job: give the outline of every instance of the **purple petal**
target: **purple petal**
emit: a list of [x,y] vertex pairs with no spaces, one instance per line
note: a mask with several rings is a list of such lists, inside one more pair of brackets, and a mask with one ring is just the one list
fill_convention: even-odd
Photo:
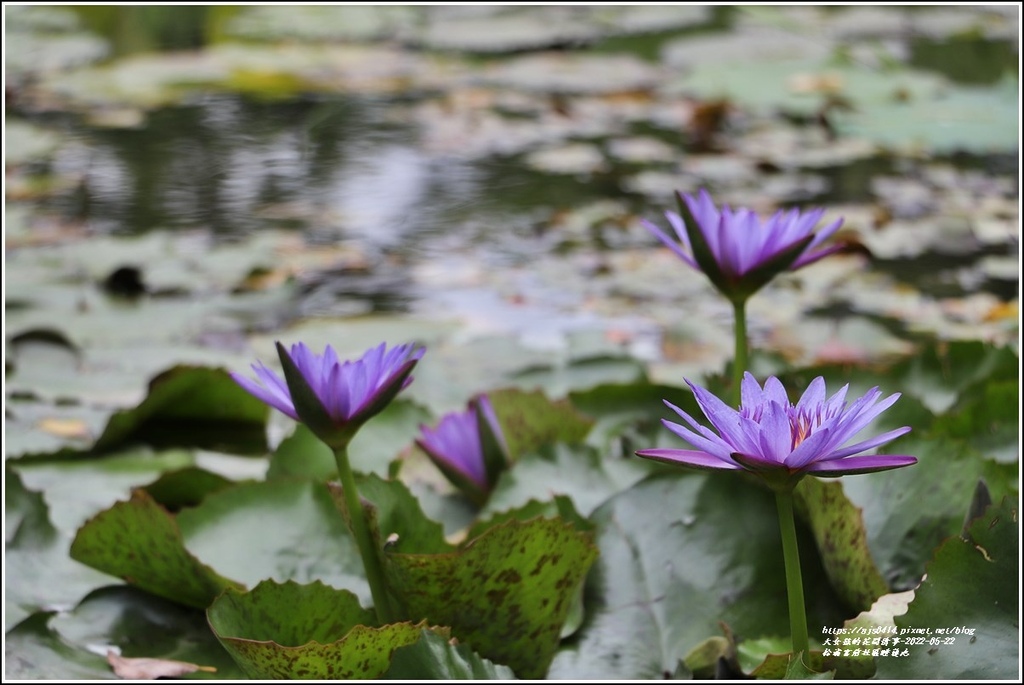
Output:
[[277,393],[260,385],[246,377],[232,372],[230,375],[242,388],[258,399],[282,412],[297,421],[298,419],[289,396],[287,399],[283,398]]
[[819,409],[823,404],[825,397],[825,391],[826,387],[823,377],[818,376],[811,382],[798,402],[795,409],[798,413],[802,412],[809,414],[813,411]]
[[707,453],[723,458],[727,457],[735,449],[731,446],[723,443],[718,436],[710,435],[699,435],[676,423],[663,419],[662,423],[667,429],[693,446]]
[[699,270],[697,263],[690,254],[689,254],[675,241],[654,224],[646,220],[641,220],[641,223],[663,243],[667,247],[674,253],[692,267]]
[[828,444],[831,438],[830,429],[819,429],[804,439],[792,452],[786,460],[786,466],[792,469],[802,469],[807,463],[819,460],[824,453],[823,446]]
[[727,461],[703,452],[698,451],[674,449],[650,449],[637,451],[637,455],[646,458],[672,464],[679,464],[699,469],[720,470],[737,470],[742,468],[734,462]]
[[741,384],[741,407],[748,408],[752,408],[760,404],[761,398],[763,394],[762,388],[753,375],[749,371],[745,371]]
[[765,406],[760,423],[760,451],[748,453],[749,457],[756,455],[780,464],[786,463],[787,458],[792,451],[792,435],[789,417],[784,407],[774,402],[770,402]]
[[912,465],[918,462],[916,457],[905,455],[872,455],[874,456],[850,457],[843,459],[816,462],[806,467],[805,472],[827,477],[866,473],[888,470]]
[[777,404],[781,407],[788,407],[790,404],[788,396],[783,385],[776,377],[772,376],[767,379],[764,385],[764,397],[769,401]]
[[830,453],[825,457],[822,458],[823,461],[828,460],[841,459],[860,452],[879,446],[911,431],[910,426],[905,426],[882,434],[875,437]]

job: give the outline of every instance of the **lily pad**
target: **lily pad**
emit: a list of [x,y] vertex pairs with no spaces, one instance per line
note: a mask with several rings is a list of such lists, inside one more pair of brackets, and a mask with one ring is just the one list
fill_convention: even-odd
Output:
[[248,593],[226,592],[207,610],[210,624],[218,638],[249,678],[260,679],[276,678],[297,679],[376,679],[386,672],[395,649],[418,642],[426,624],[401,623],[375,627],[373,613],[361,607],[355,595],[345,590],[337,590],[318,582],[306,585],[263,581]]
[[4,635],[5,654],[4,665],[4,677],[10,679],[43,680],[73,679],[94,680],[113,678],[105,658],[68,644],[48,625],[53,613],[34,613]]
[[582,515],[588,516],[608,499],[646,477],[653,470],[650,463],[634,457],[609,456],[604,452],[589,446],[557,444],[529,453],[520,459],[512,469],[502,475],[482,513],[499,512],[525,504],[532,499],[547,500],[559,495],[568,496]]
[[382,677],[387,680],[514,680],[515,676],[511,669],[504,665],[496,664],[479,656],[466,645],[458,645],[433,632],[423,631],[420,640],[410,645],[398,648],[393,654],[390,667]]
[[558,646],[559,637],[578,588],[598,553],[587,535],[575,531],[572,526],[556,519],[537,519],[526,522],[510,521],[493,527],[455,552],[446,554],[387,554],[385,572],[390,586],[410,616],[425,616],[430,622],[451,627],[453,635],[486,658],[509,665],[520,678],[540,678],[544,676]]
[[94,446],[94,451],[103,452],[128,442],[143,442],[159,446],[198,446],[246,453],[261,452],[266,449],[264,433],[268,407],[244,390],[223,370],[198,367],[175,367],[153,379],[146,399],[136,409],[115,413]]
[[356,547],[324,483],[306,479],[293,479],[263,482],[240,483],[207,496],[200,505],[180,513],[177,520],[186,546],[195,556],[219,571],[251,586],[265,579],[281,581],[312,582],[317,580],[350,590],[368,601],[369,593]]
[[824,566],[833,586],[846,603],[853,609],[866,610],[881,596],[888,592],[888,586],[875,564],[870,552],[867,535],[860,510],[853,506],[844,494],[842,484],[837,481],[828,482],[814,478],[806,478],[797,486],[796,494],[797,510],[810,525]]
[[894,618],[909,656],[879,660],[878,677],[889,679],[1012,679],[1018,677],[1020,640],[1019,609],[1020,524],[1017,504],[1006,497],[1000,505],[993,506],[971,526],[968,539],[952,538],[943,543],[927,566],[927,577],[917,589],[906,613]]
[[34,612],[67,608],[91,590],[109,583],[108,577],[71,560],[67,553],[71,540],[70,535],[55,528],[50,521],[46,505],[41,494],[25,488],[19,475],[7,466],[4,477],[5,533],[5,631]]
[[[735,474],[669,474],[648,479],[611,499],[594,513],[601,556],[587,586],[588,618],[574,640],[557,654],[549,678],[612,678],[633,679],[662,678],[673,673],[681,659],[709,636],[720,634],[720,620],[747,638],[789,635],[783,564],[774,500],[771,493]],[[835,625],[842,615],[814,560],[812,540],[802,537],[800,544],[810,624]]]
[[53,617],[49,625],[64,641],[83,650],[112,651],[121,657],[132,659],[155,659],[187,662],[215,670],[194,672],[193,678],[220,679],[237,679],[243,675],[211,632],[203,612],[165,600],[131,587],[121,586],[102,589],[88,595],[72,611]]
[[130,499],[98,514],[81,528],[72,544],[70,554],[73,559],[126,581],[156,595],[197,608],[205,608],[227,587],[243,587],[238,583],[220,575],[202,563],[185,549],[181,533],[174,519],[144,491],[136,490]]

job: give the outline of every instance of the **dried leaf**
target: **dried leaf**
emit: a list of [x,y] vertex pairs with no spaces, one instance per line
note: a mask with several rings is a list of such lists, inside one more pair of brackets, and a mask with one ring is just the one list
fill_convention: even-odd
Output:
[[122,657],[111,650],[107,652],[107,660],[118,677],[127,680],[149,680],[161,678],[174,678],[199,671],[208,672],[216,672],[216,668],[208,666],[200,666],[195,664],[179,661],[154,658],[130,658]]

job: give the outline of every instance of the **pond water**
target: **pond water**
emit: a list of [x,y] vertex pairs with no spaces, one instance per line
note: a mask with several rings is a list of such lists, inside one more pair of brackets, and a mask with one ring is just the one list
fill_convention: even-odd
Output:
[[[47,67],[17,62],[9,86],[8,120],[26,126],[7,136],[44,139],[37,152],[7,163],[18,198],[8,242],[11,263],[45,263],[46,231],[79,239],[196,233],[246,251],[256,236],[294,236],[300,242],[273,249],[333,255],[283,269],[296,285],[289,307],[263,329],[315,316],[409,313],[460,320],[470,331],[514,335],[557,346],[577,325],[630,341],[627,351],[651,362],[674,359],[673,336],[725,352],[728,320],[699,277],[667,259],[639,222],[673,206],[672,191],[708,187],[717,197],[767,212],[777,207],[822,205],[846,219],[847,269],[869,268],[853,290],[826,273],[792,280],[792,293],[769,293],[754,332],[771,348],[780,328],[815,326],[800,357],[810,361],[838,323],[856,315],[873,322],[847,342],[871,355],[907,349],[881,334],[956,336],[1017,296],[1017,225],[1016,29],[1006,10],[955,11],[617,8],[602,16],[597,8],[397,8],[393,11],[339,7],[297,10],[294,16],[255,7],[168,14],[161,9],[13,15],[11,37],[54,47]],[[121,267],[139,267],[157,293],[160,269],[128,248],[105,268],[77,266],[98,281]],[[178,274],[163,291],[188,296],[225,287]],[[281,265],[252,252],[247,276],[273,273]],[[999,319],[982,336],[1002,340],[1005,323]],[[679,324],[679,307],[697,312],[693,325]],[[681,285],[665,283],[667,269],[677,270]],[[879,306],[896,291],[900,306]]]

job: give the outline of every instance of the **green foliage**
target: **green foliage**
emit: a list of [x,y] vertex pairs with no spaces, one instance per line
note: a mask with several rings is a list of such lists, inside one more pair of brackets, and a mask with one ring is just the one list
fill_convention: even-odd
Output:
[[917,638],[923,642],[904,647],[910,651],[909,657],[881,659],[878,665],[878,677],[886,679],[924,679],[1011,680],[1019,676],[1017,658],[1020,644],[1019,607],[1020,533],[1019,510],[1015,501],[1006,498],[992,507],[970,527],[968,538],[952,537],[940,546],[927,566],[927,576],[917,589],[906,613],[895,618],[895,623],[904,639]]
[[541,391],[526,392],[516,389],[503,389],[487,393],[492,405],[507,443],[511,459],[515,461],[524,455],[544,445],[560,441],[569,443],[581,441],[586,435],[592,424],[591,420],[577,411],[569,400],[550,401]]
[[220,575],[200,561],[185,549],[180,531],[174,519],[144,491],[136,490],[129,501],[116,503],[112,508],[98,514],[80,529],[71,547],[70,554],[73,559],[130,583],[156,595],[194,607],[205,608],[224,589],[241,585]]
[[250,592],[227,591],[207,610],[210,624],[218,638],[249,678],[258,679],[378,679],[388,670],[392,654],[399,648],[419,641],[425,624],[400,623],[376,627],[373,613],[362,608],[353,593],[331,588],[318,582],[306,585],[263,581]]
[[467,645],[457,645],[434,632],[424,630],[418,642],[399,648],[393,653],[391,665],[382,678],[390,680],[515,680],[515,674],[507,666],[497,665],[473,652]]
[[834,480],[830,482],[812,478],[804,478],[795,490],[796,506],[799,513],[810,525],[825,569],[833,586],[842,599],[853,609],[867,610],[878,597],[887,592],[888,586],[872,560],[861,511],[852,505],[843,492],[843,484]]
[[96,452],[106,452],[127,443],[140,442],[158,447],[171,445],[200,447],[245,453],[258,453],[266,450],[264,432],[268,407],[245,391],[221,369],[179,366],[162,373],[151,381],[147,397],[136,408],[115,413],[93,447]]
[[385,570],[388,582],[408,616],[422,616],[434,624],[450,626],[454,636],[488,659],[508,665],[520,677],[530,679],[543,678],[556,651],[561,631],[572,604],[575,593],[598,553],[588,535],[575,531],[572,526],[556,519],[537,518],[524,522],[512,520],[494,526],[450,554],[387,554]]

